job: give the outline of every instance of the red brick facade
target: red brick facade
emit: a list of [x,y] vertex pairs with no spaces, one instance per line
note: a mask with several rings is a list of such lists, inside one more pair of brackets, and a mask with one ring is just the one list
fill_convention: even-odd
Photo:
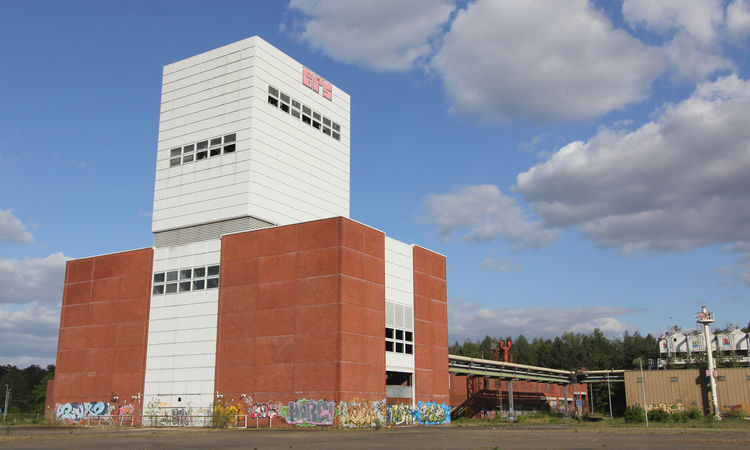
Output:
[[[48,386],[46,414],[52,414],[56,404],[71,402],[85,402],[100,401],[112,403],[135,403],[131,397],[143,392],[148,328],[153,249],[148,248],[70,261],[66,265],[55,379]],[[118,402],[113,401],[113,397],[118,397]]]

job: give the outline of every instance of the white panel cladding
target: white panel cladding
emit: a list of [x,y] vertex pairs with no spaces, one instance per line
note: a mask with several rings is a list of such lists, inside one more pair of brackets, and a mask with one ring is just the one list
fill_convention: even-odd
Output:
[[[157,399],[164,406],[192,408],[196,411],[210,407],[213,401],[218,303],[218,289],[206,289],[195,291],[151,296],[144,397],[144,406]],[[155,248],[154,253],[154,273],[219,264],[221,241],[217,239],[173,247]]]
[[[414,322],[413,253],[412,246],[386,236],[385,240],[385,306],[386,326],[404,330],[414,331]],[[414,372],[414,355],[386,351],[386,370]]]
[[[246,216],[251,216],[276,224],[287,224],[328,217],[349,215],[349,96],[334,86],[332,102],[302,84],[302,65],[256,36],[169,65],[164,67],[152,230],[157,232]],[[267,103],[268,85],[273,86],[333,120],[341,126],[340,142]],[[170,151],[174,148],[233,133],[237,135],[236,152],[170,167]]]

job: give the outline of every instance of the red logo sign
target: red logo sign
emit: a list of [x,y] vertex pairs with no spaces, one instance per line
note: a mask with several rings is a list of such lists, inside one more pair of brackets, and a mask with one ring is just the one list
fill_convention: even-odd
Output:
[[[332,85],[327,81],[308,69],[303,67],[303,75],[302,80],[304,85],[308,87],[317,93],[321,93],[323,97],[327,99],[332,101]],[[321,86],[322,88],[322,93],[321,90]]]

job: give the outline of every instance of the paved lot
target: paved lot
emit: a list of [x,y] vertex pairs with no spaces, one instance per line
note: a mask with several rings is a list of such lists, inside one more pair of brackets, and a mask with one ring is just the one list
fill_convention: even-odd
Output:
[[0,437],[0,448],[75,448],[79,449],[124,448],[134,449],[163,448],[197,449],[214,448],[302,449],[307,448],[345,449],[406,448],[492,449],[497,448],[608,448],[612,449],[663,448],[703,449],[708,448],[750,448],[750,430],[715,430],[669,429],[665,430],[641,429],[584,429],[566,426],[515,427],[483,428],[424,427],[386,430],[233,430],[228,431],[208,430],[163,430],[131,429],[119,431],[88,429],[42,429],[12,430],[10,437]]

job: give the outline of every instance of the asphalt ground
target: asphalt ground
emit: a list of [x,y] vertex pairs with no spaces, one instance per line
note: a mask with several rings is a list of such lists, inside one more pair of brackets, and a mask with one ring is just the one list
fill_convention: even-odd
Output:
[[304,449],[308,448],[345,449],[402,448],[428,449],[585,448],[631,449],[644,448],[668,449],[750,448],[750,430],[694,429],[595,428],[578,428],[574,426],[545,426],[480,428],[476,427],[420,427],[374,430],[307,429],[247,430],[180,429],[110,428],[68,428],[64,427],[34,428],[16,427],[0,436],[0,448],[17,449],[41,448],[46,449],[74,448],[78,449],[101,448],[144,449],[178,448],[183,449],[241,448],[246,449]]

